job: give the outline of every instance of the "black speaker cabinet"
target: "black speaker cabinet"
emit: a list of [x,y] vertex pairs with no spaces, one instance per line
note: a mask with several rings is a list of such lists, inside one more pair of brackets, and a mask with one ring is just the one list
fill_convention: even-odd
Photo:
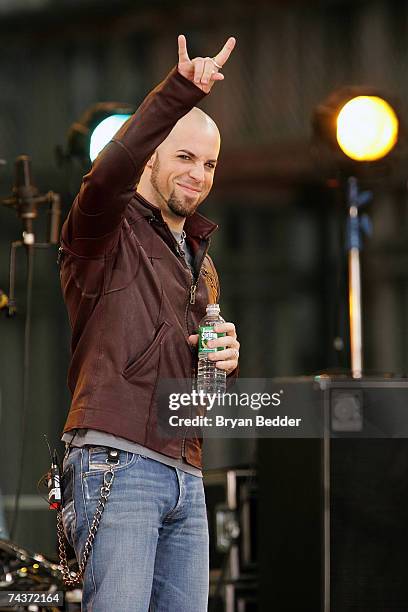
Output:
[[278,384],[284,388],[293,385],[298,386],[296,397],[303,397],[301,410],[306,419],[311,407],[320,406],[321,428],[319,437],[258,439],[259,531],[259,608],[261,612],[279,611],[330,612],[408,612],[408,380],[370,379],[355,380],[320,377],[313,379],[280,379]]

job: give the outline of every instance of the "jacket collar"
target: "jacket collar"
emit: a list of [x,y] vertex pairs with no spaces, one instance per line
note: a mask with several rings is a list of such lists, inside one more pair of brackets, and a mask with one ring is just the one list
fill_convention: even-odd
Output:
[[[164,222],[160,208],[152,204],[135,191],[135,195],[132,199],[126,211],[126,217],[130,225],[142,216],[149,218],[154,217],[159,221]],[[218,225],[214,223],[204,216],[196,212],[190,217],[186,218],[184,228],[187,235],[199,239],[208,239],[212,233],[218,229]]]

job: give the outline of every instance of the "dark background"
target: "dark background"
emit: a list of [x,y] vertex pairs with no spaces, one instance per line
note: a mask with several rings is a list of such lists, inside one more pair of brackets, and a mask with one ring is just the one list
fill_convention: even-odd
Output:
[[[218,122],[222,136],[222,152],[213,190],[201,211],[221,224],[211,246],[222,284],[221,304],[223,317],[236,323],[241,344],[241,375],[247,377],[293,376],[348,366],[347,350],[334,351],[333,338],[343,336],[347,347],[345,317],[345,252],[342,243],[345,209],[341,195],[327,185],[327,171],[316,161],[311,144],[311,119],[314,107],[338,86],[368,84],[396,97],[402,117],[407,119],[408,9],[407,2],[380,1],[262,2],[222,1],[190,4],[161,1],[8,0],[0,5],[0,156],[8,162],[0,171],[0,192],[3,197],[11,192],[14,157],[23,153],[32,156],[35,182],[43,192],[52,189],[62,194],[65,217],[80,181],[80,168],[57,168],[54,148],[65,143],[67,129],[94,101],[115,100],[138,104],[177,62],[177,33],[186,34],[190,56],[215,54],[231,34],[237,37],[237,47],[224,71],[226,81],[217,85],[201,106]],[[36,482],[48,468],[48,456],[43,433],[56,445],[70,404],[66,384],[70,334],[59,287],[55,248],[35,254],[31,381],[20,520],[15,539],[22,545],[46,552],[55,552],[54,520],[36,491]],[[376,195],[370,211],[375,228],[363,254],[365,361],[367,371],[405,374],[408,368],[407,273],[408,268],[406,167],[403,147],[394,167],[366,182]],[[0,317],[0,485],[8,512],[12,506],[21,456],[22,424],[21,400],[25,285],[25,256],[19,252],[17,294],[20,314],[13,320]],[[21,228],[14,211],[0,208],[0,289],[8,289],[8,255],[10,241],[20,238]]]

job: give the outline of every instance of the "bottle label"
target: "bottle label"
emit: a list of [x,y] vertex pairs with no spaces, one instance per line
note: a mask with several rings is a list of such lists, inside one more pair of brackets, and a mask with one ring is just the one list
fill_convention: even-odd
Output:
[[199,352],[204,353],[208,353],[213,352],[220,351],[224,349],[223,347],[212,348],[208,347],[208,341],[221,337],[226,336],[225,332],[219,333],[215,332],[212,326],[203,326],[199,328]]

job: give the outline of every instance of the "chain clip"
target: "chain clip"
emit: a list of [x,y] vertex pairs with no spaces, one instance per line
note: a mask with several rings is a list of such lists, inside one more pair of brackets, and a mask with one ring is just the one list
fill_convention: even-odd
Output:
[[109,467],[104,473],[103,480],[100,490],[100,497],[92,521],[87,539],[85,543],[78,571],[73,573],[69,567],[68,563],[65,540],[66,540],[62,519],[62,510],[58,510],[57,515],[57,528],[58,546],[60,561],[60,567],[64,584],[68,587],[80,587],[82,582],[83,577],[88,559],[93,547],[94,541],[106,503],[110,494],[113,481],[115,476],[113,467]]

